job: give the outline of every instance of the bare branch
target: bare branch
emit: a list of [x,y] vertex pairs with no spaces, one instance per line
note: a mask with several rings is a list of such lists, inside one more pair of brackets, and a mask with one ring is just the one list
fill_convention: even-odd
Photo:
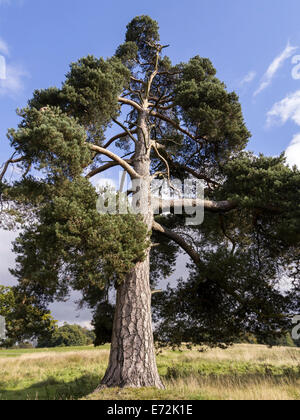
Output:
[[184,170],[194,176],[195,178],[206,181],[208,183],[212,184],[216,186],[220,186],[221,184],[213,180],[206,176],[207,175],[203,173],[199,173],[192,169],[187,166],[178,164],[174,162],[172,162],[172,165],[176,167]]
[[170,180],[170,169],[169,165],[167,161],[159,152],[156,141],[154,140],[151,141],[151,147],[152,145],[159,159],[163,161],[166,167],[167,171],[167,175],[169,182]]
[[162,50],[157,49],[157,53],[156,54],[154,70],[151,74],[148,80],[146,87],[146,88],[145,98],[148,102],[150,94],[152,85],[154,79],[158,73],[159,58],[160,52]]
[[140,178],[140,176],[130,165],[127,161],[122,159],[122,158],[110,151],[101,147],[91,144],[89,144],[90,149],[100,154],[102,154],[108,157],[114,161],[119,165],[125,170],[126,170],[131,177],[131,178],[135,179]]
[[10,164],[18,163],[22,161],[23,159],[22,157],[15,159],[13,159],[15,155],[15,152],[8,161],[4,163],[3,169],[0,175],[0,181],[1,183],[7,171]]
[[160,97],[151,96],[150,95],[149,100],[154,101],[157,103],[167,103],[174,99],[174,98],[173,94],[165,95],[163,92]]
[[169,230],[156,222],[153,222],[153,230],[162,234],[167,237],[171,239],[181,247],[191,258],[196,265],[199,265],[201,261],[199,255],[192,246],[185,241],[180,235],[170,230]]
[[195,141],[198,140],[195,136],[188,131],[183,128],[177,123],[170,118],[164,115],[152,110],[151,112],[150,110],[150,115],[160,119],[170,124],[175,128]]
[[151,290],[151,294],[154,295],[154,294],[163,293],[163,290],[159,289],[161,290]]
[[117,162],[113,161],[112,162],[108,162],[108,163],[104,165],[99,168],[97,168],[93,170],[86,175],[86,178],[91,178],[98,174],[99,174],[107,170],[119,165]]
[[145,85],[147,84],[142,80],[136,78],[132,76],[131,75],[130,79],[135,82],[138,83]]
[[221,228],[224,235],[231,243],[232,245],[231,255],[234,255],[235,250],[237,245],[235,240],[227,233],[225,225],[224,218],[222,214],[220,214],[219,217]]
[[122,97],[119,97],[118,100],[120,102],[124,104],[129,105],[133,107],[140,112],[143,112],[143,108],[136,102],[132,100]]
[[[166,158],[159,154],[158,155],[164,163],[168,158],[168,163],[170,167],[174,167],[178,169],[181,169],[189,173],[195,177],[195,178],[206,181],[209,184],[211,184],[217,187],[221,185],[220,183],[210,178],[204,173],[199,173],[185,165],[183,165],[173,161],[168,154],[169,153],[164,153],[167,155]],[[166,149],[164,145],[160,143],[155,142],[155,140],[151,140],[156,143],[156,148],[165,152],[166,152]],[[169,141],[174,143],[175,144],[180,145],[171,139],[162,139],[165,141]]]
[[[168,184],[170,187],[171,188],[178,193],[181,194],[181,193],[171,182],[170,172],[170,168],[168,162],[159,152],[159,151],[156,146],[156,141],[152,141],[151,145],[152,145],[158,157],[165,163],[167,171],[167,178]],[[154,180],[154,177],[153,178]]]
[[163,107],[165,106],[162,106],[158,105],[157,107],[159,110],[166,111],[171,109],[175,107],[176,105],[173,103],[170,104],[170,105]]
[[[120,122],[115,119],[112,119],[115,123],[121,127],[134,142],[135,143],[137,143],[137,141],[134,137],[131,131],[128,130],[125,125],[124,125]],[[137,130],[136,131],[137,133]]]
[[[121,133],[116,135],[109,140],[103,147],[106,148],[108,148],[111,144],[117,140],[128,136],[129,135],[126,130],[126,132]],[[133,135],[137,133],[137,130],[132,130],[134,131],[130,131],[130,134]]]

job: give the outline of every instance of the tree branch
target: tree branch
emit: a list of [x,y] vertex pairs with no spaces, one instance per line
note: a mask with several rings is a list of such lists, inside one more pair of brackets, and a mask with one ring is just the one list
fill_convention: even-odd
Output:
[[[106,148],[108,148],[111,144],[117,140],[128,136],[130,134],[126,132],[128,131],[121,133],[116,135],[109,140],[103,147]],[[134,131],[130,131],[131,136],[132,135],[137,133],[137,130],[132,130]]]
[[99,168],[97,168],[89,172],[86,176],[88,179],[93,177],[98,174],[99,174],[107,170],[119,165],[117,162],[113,161],[104,165]]
[[226,230],[223,214],[222,216],[220,213],[219,217],[221,228],[224,235],[231,243],[232,245],[231,255],[234,255],[235,250],[237,245],[235,240],[229,235],[228,234]]
[[149,105],[154,108],[156,108],[162,111],[166,111],[171,109],[175,107],[175,104],[173,103],[167,106],[161,106],[157,104],[159,103],[152,104],[154,103],[150,103]]
[[15,155],[15,153],[14,153],[9,160],[5,162],[3,169],[0,175],[0,181],[1,183],[3,179],[8,168],[10,164],[18,163],[22,161],[23,159],[22,157],[15,159],[13,159]]
[[144,111],[143,110],[143,109],[138,103],[134,101],[123,97],[119,97],[118,100],[120,102],[124,104],[129,105],[133,107],[140,112]]
[[139,79],[132,76],[131,75],[130,79],[135,82],[138,83],[143,84],[145,87],[146,83],[147,82],[143,82],[145,81]]
[[194,176],[195,178],[206,181],[208,183],[212,184],[216,186],[220,186],[221,184],[211,179],[204,174],[203,173],[199,173],[192,169],[187,166],[172,162],[171,165],[180,169],[182,169]]
[[205,210],[216,213],[225,213],[233,210],[237,208],[237,203],[229,201],[215,201],[195,199],[178,199],[164,200],[159,198],[153,197],[152,199],[154,206],[154,212],[160,211],[162,212],[170,210],[175,212],[176,210],[180,211],[184,206],[189,208],[196,207],[204,207]]
[[[130,131],[120,122],[113,118],[112,120],[116,123],[115,124],[119,125],[127,134],[134,142],[136,145],[137,141],[134,137],[131,131]],[[137,132],[137,130],[134,131]]]
[[152,110],[151,112],[150,110],[150,115],[160,119],[170,124],[175,128],[192,139],[196,141],[198,139],[188,131],[184,129],[178,124],[170,118],[165,116],[164,115]]
[[161,97],[150,96],[148,100],[155,101],[155,103],[169,103],[172,99],[173,101],[174,97],[173,94],[165,95],[164,92],[161,96]]
[[167,237],[171,239],[181,247],[191,258],[196,265],[199,265],[201,261],[199,255],[192,246],[185,241],[180,235],[166,228],[154,221],[153,224],[153,230],[162,234]]
[[[185,165],[183,165],[173,161],[168,153],[166,153],[166,158],[160,155],[161,154],[158,155],[161,160],[165,163],[166,160],[168,160],[169,166],[172,167],[184,170],[185,171],[194,176],[195,178],[206,181],[209,184],[213,184],[214,186],[218,186],[222,185],[220,183],[209,178],[206,174],[202,173],[199,173]],[[156,143],[156,147],[159,151],[160,149],[166,152],[166,149],[164,145],[160,143],[155,142],[155,140],[151,140]],[[172,141],[172,139],[164,139],[164,141]],[[176,142],[173,143],[177,144]]]
[[110,151],[104,148],[91,144],[89,144],[90,149],[100,154],[102,154],[108,157],[114,161],[119,165],[125,170],[126,170],[131,177],[131,178],[136,179],[141,177],[130,165],[127,161],[123,160],[122,158]]
[[148,80],[145,97],[148,102],[149,98],[153,81],[156,76],[158,73],[159,58],[162,48],[157,48],[155,63],[154,71],[153,71]]

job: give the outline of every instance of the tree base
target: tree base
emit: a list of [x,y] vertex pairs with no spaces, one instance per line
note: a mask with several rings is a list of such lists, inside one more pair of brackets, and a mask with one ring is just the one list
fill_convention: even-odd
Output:
[[110,388],[129,389],[153,388],[155,388],[161,390],[166,390],[165,386],[161,380],[159,379],[156,383],[152,384],[143,385],[139,384],[136,384],[133,382],[110,381],[109,383],[105,383],[103,382],[99,385],[93,393],[97,393]]
[[109,388],[118,388],[122,389],[127,388],[131,389],[150,388],[154,388],[164,390],[165,386],[159,376],[157,374],[157,378],[148,379],[142,378],[137,376],[131,380],[128,378],[125,379],[109,377],[108,372],[107,372],[100,385],[95,391],[96,392]]
[[157,369],[152,327],[151,306],[151,293],[149,281],[149,253],[146,260],[137,264],[124,282],[117,288],[117,298],[110,354],[109,366],[98,390],[105,388],[150,388],[165,389],[160,377]]

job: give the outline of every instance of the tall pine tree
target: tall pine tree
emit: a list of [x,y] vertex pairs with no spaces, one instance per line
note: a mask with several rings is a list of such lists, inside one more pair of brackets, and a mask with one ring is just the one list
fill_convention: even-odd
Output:
[[[110,286],[116,287],[117,295],[109,366],[100,386],[141,387],[163,387],[156,365],[152,327],[151,304],[150,265],[153,282],[171,272],[179,252],[184,251],[191,259],[191,277],[175,291],[170,290],[164,295],[155,297],[158,301],[156,307],[161,321],[159,338],[162,342],[229,343],[244,329],[259,331],[264,335],[275,334],[286,327],[289,315],[298,307],[299,287],[298,267],[299,259],[299,171],[287,167],[283,156],[276,158],[257,157],[245,151],[250,135],[245,125],[237,94],[227,92],[226,87],[216,76],[216,72],[210,60],[196,56],[188,62],[175,65],[163,54],[166,46],[161,44],[157,23],[145,15],[133,19],[127,26],[126,38],[113,57],[106,60],[88,56],[72,64],[61,88],[51,88],[35,92],[27,107],[19,112],[21,122],[17,130],[10,130],[8,135],[14,154],[5,165],[1,174],[2,224],[10,227],[19,222],[23,229],[14,246],[17,256],[17,265],[13,273],[19,279],[19,289],[28,295],[38,297],[40,306],[57,299],[64,299],[71,288],[81,291],[90,303],[98,295],[101,303]],[[96,211],[97,194],[90,180],[113,167],[120,167],[138,184],[138,213],[103,215]],[[185,226],[185,214],[173,214],[182,204],[173,183],[174,179],[201,179],[205,186],[205,200],[188,198],[190,206],[203,206],[205,211],[205,222],[199,226]],[[154,178],[165,179],[174,194],[172,199],[151,200],[151,183]],[[280,272],[293,279],[295,290],[284,293],[280,287]],[[15,164],[19,166],[20,179],[10,184],[4,179],[8,168]],[[105,134],[112,124],[121,131],[110,139]],[[163,211],[169,208],[172,214],[166,216]]]

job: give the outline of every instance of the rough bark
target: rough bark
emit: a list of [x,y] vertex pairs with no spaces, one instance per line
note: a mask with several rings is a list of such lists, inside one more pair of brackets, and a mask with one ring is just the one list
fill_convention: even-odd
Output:
[[112,341],[109,365],[108,369],[102,382],[102,386],[111,387],[129,387],[133,388],[146,387],[150,387],[163,388],[163,384],[160,378],[157,370],[152,328],[151,303],[151,293],[149,283],[149,256],[145,261],[138,264],[130,274],[125,282],[118,287],[117,294],[117,301],[113,329]]
[[[129,387],[133,388],[148,387],[164,388],[157,369],[152,324],[150,277],[150,250],[148,250],[145,260],[137,264],[117,290],[117,298],[115,315],[113,327],[112,342],[108,369],[99,388],[108,387]],[[139,174],[140,184],[138,188],[139,194],[138,207],[150,232],[153,222],[153,212],[151,204],[150,186],[151,182],[150,171],[150,135],[146,120],[147,112],[141,112],[138,123],[138,143],[133,164],[135,172]]]

